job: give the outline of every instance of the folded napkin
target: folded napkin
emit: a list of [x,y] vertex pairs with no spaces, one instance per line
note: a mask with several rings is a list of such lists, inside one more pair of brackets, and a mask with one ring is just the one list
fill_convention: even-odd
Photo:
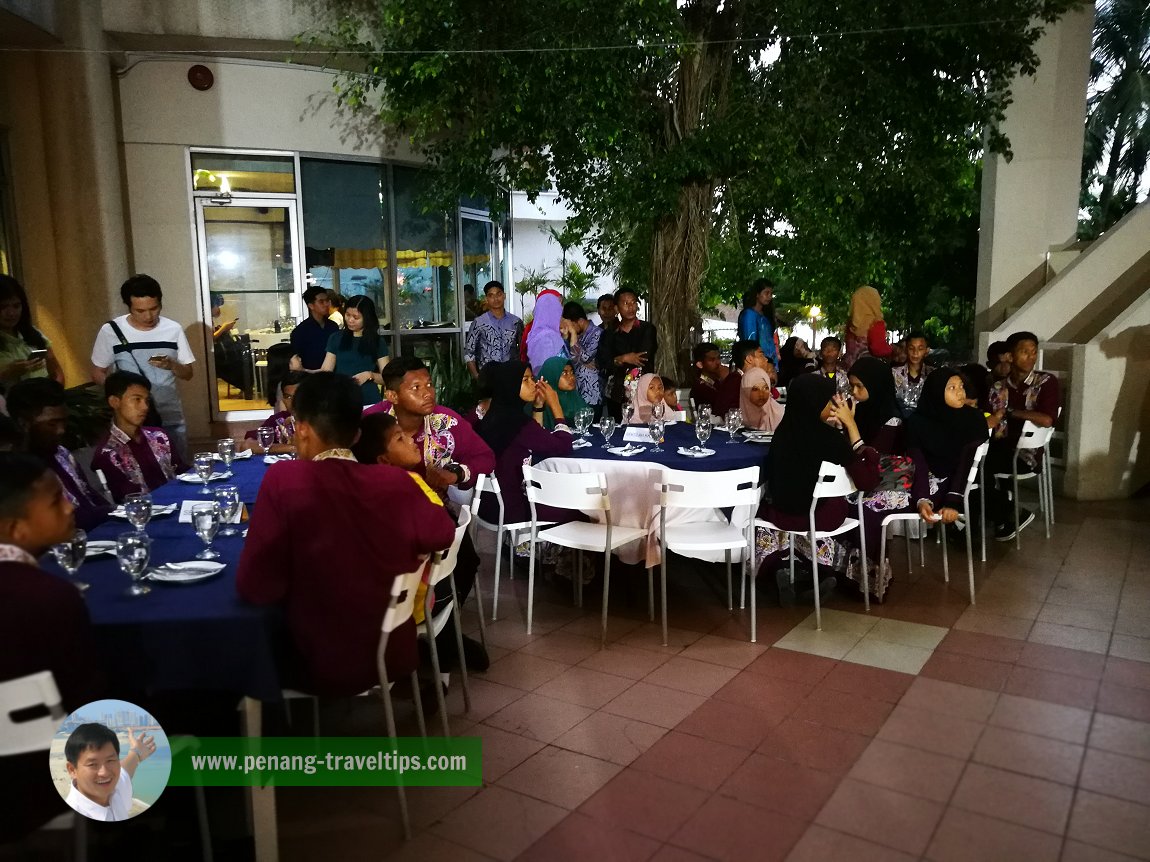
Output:
[[610,447],[607,451],[613,454],[623,457],[630,457],[646,451],[647,447],[639,446],[633,446],[630,444],[622,447]]
[[[177,503],[162,505],[152,504],[152,517],[167,515],[174,513],[178,507]],[[123,505],[119,505],[109,513],[111,517],[126,518],[126,514]]]
[[[198,474],[191,472],[178,475],[177,479],[183,482],[193,484],[203,484]],[[232,473],[228,471],[226,472],[213,472],[209,477],[208,482],[217,481],[231,477]]]
[[590,447],[594,445],[590,440],[582,439],[576,439],[572,444],[572,448],[575,449]]
[[[206,497],[201,499],[192,499],[182,501],[179,517],[179,523],[192,524],[192,510],[194,506],[206,503],[212,502],[212,500]],[[232,524],[240,524],[242,519],[244,506],[241,505],[234,516],[229,522]]]
[[679,447],[677,451],[680,455],[693,458],[704,458],[716,454],[715,450],[711,449],[696,449],[685,447]]
[[[240,452],[236,452],[233,457],[233,460],[242,460],[250,458],[253,456],[253,450],[247,450]],[[222,461],[221,456],[217,453],[213,455],[215,461]]]

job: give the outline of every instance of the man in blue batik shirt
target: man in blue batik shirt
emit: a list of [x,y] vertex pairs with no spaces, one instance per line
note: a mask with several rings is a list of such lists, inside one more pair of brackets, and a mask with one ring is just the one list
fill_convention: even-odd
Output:
[[502,284],[497,281],[489,281],[484,288],[487,311],[470,322],[465,341],[464,358],[472,378],[477,378],[481,369],[492,362],[504,362],[519,358],[519,347],[524,327],[521,319],[505,311],[505,295]]

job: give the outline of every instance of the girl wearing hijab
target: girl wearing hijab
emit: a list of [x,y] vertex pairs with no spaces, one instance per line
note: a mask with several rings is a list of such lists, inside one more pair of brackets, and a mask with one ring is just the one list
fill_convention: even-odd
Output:
[[563,299],[558,293],[552,290],[545,290],[538,295],[534,308],[530,331],[526,333],[527,357],[533,371],[538,374],[546,360],[556,356],[569,357],[567,343],[560,331],[562,317]]
[[889,359],[893,351],[887,341],[887,334],[881,307],[881,300],[878,292],[873,286],[863,285],[858,288],[851,297],[850,308],[850,320],[846,335],[845,354],[842,361],[843,367],[849,371],[853,364],[859,357],[869,355]]
[[902,424],[897,401],[896,389],[891,367],[884,362],[871,356],[865,356],[858,359],[849,372],[852,394],[857,404],[855,419],[863,440],[883,455],[903,454]]
[[804,340],[796,336],[790,336],[780,349],[780,362],[778,370],[778,386],[783,387],[789,386],[790,382],[800,374],[816,370],[817,362],[813,353]]
[[[530,511],[523,488],[522,465],[551,457],[570,456],[572,449],[572,438],[557,392],[544,381],[535,382],[528,365],[520,360],[490,364],[484,366],[492,402],[475,430],[492,450],[496,457],[494,474],[499,482],[504,504],[504,523],[530,521]],[[493,523],[498,519],[498,507],[493,495],[484,495],[480,508],[480,516]],[[554,431],[549,431],[543,428],[544,411],[549,409],[555,420]],[[525,413],[525,405],[531,405],[530,411]]]
[[784,418],[784,407],[772,397],[770,375],[762,368],[752,368],[742,374],[740,393],[740,408],[745,428],[773,432]]
[[916,466],[912,496],[918,511],[925,521],[931,521],[937,510],[944,523],[954,523],[962,509],[962,496],[976,447],[988,439],[989,431],[985,416],[978,408],[967,405],[964,383],[958,371],[948,368],[941,368],[932,372],[926,380],[916,410],[907,420],[908,445]]
[[631,423],[640,424],[647,424],[650,420],[654,405],[663,402],[665,393],[662,379],[657,373],[647,373],[638,378],[635,390],[635,410]]
[[[543,363],[540,376],[557,395],[562,413],[568,422],[573,422],[578,411],[588,406],[578,391],[574,370],[570,360],[557,356],[549,359]],[[545,403],[542,422],[544,428],[550,430],[555,428],[557,419]]]
[[[874,489],[879,481],[879,455],[874,449],[864,444],[855,421],[854,409],[837,396],[834,381],[813,374],[799,376],[789,389],[786,412],[776,431],[764,468],[772,500],[760,507],[759,515],[780,527],[806,533],[810,526],[810,509],[821,463],[826,461],[844,466],[857,487],[865,492]],[[850,514],[851,508],[843,497],[820,500],[815,510],[815,528],[821,531],[837,528]],[[780,560],[790,538],[787,534],[764,530],[756,534],[757,551],[756,559],[768,564],[768,571]],[[819,565],[842,570],[847,561],[847,550],[838,540],[820,540],[817,550]],[[796,544],[800,553],[810,554],[809,546],[800,536]],[[842,424],[845,434],[828,424],[833,419]]]

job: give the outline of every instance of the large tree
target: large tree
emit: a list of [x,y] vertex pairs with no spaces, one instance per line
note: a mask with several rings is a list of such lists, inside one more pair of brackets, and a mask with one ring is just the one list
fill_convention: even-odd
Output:
[[[978,0],[897,0],[877,4],[855,0],[513,0],[492,4],[457,0],[320,0],[332,23],[316,40],[359,62],[335,84],[345,105],[368,114],[390,134],[407,136],[437,170],[443,202],[465,193],[495,196],[501,186],[536,192],[553,185],[576,213],[574,221],[600,266],[623,258],[629,272],[643,272],[662,344],[683,347],[689,339],[717,212],[726,206],[750,242],[773,243],[784,249],[792,273],[809,288],[831,279],[844,295],[895,250],[919,243],[940,220],[955,216],[954,190],[984,136],[992,150],[1007,149],[994,127],[1008,103],[1013,75],[1035,70],[1034,44],[1044,23],[1057,19],[1075,0],[998,0],[991,8]],[[673,374],[682,354],[660,351],[659,369]]]

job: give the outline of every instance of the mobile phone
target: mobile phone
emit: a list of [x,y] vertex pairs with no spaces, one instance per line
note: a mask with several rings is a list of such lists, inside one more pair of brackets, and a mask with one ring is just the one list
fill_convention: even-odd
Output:
[[162,360],[168,357],[162,354],[155,354],[150,357],[148,361],[153,361]]
[[35,349],[30,352],[29,359],[33,361],[46,359],[48,353],[47,349]]

